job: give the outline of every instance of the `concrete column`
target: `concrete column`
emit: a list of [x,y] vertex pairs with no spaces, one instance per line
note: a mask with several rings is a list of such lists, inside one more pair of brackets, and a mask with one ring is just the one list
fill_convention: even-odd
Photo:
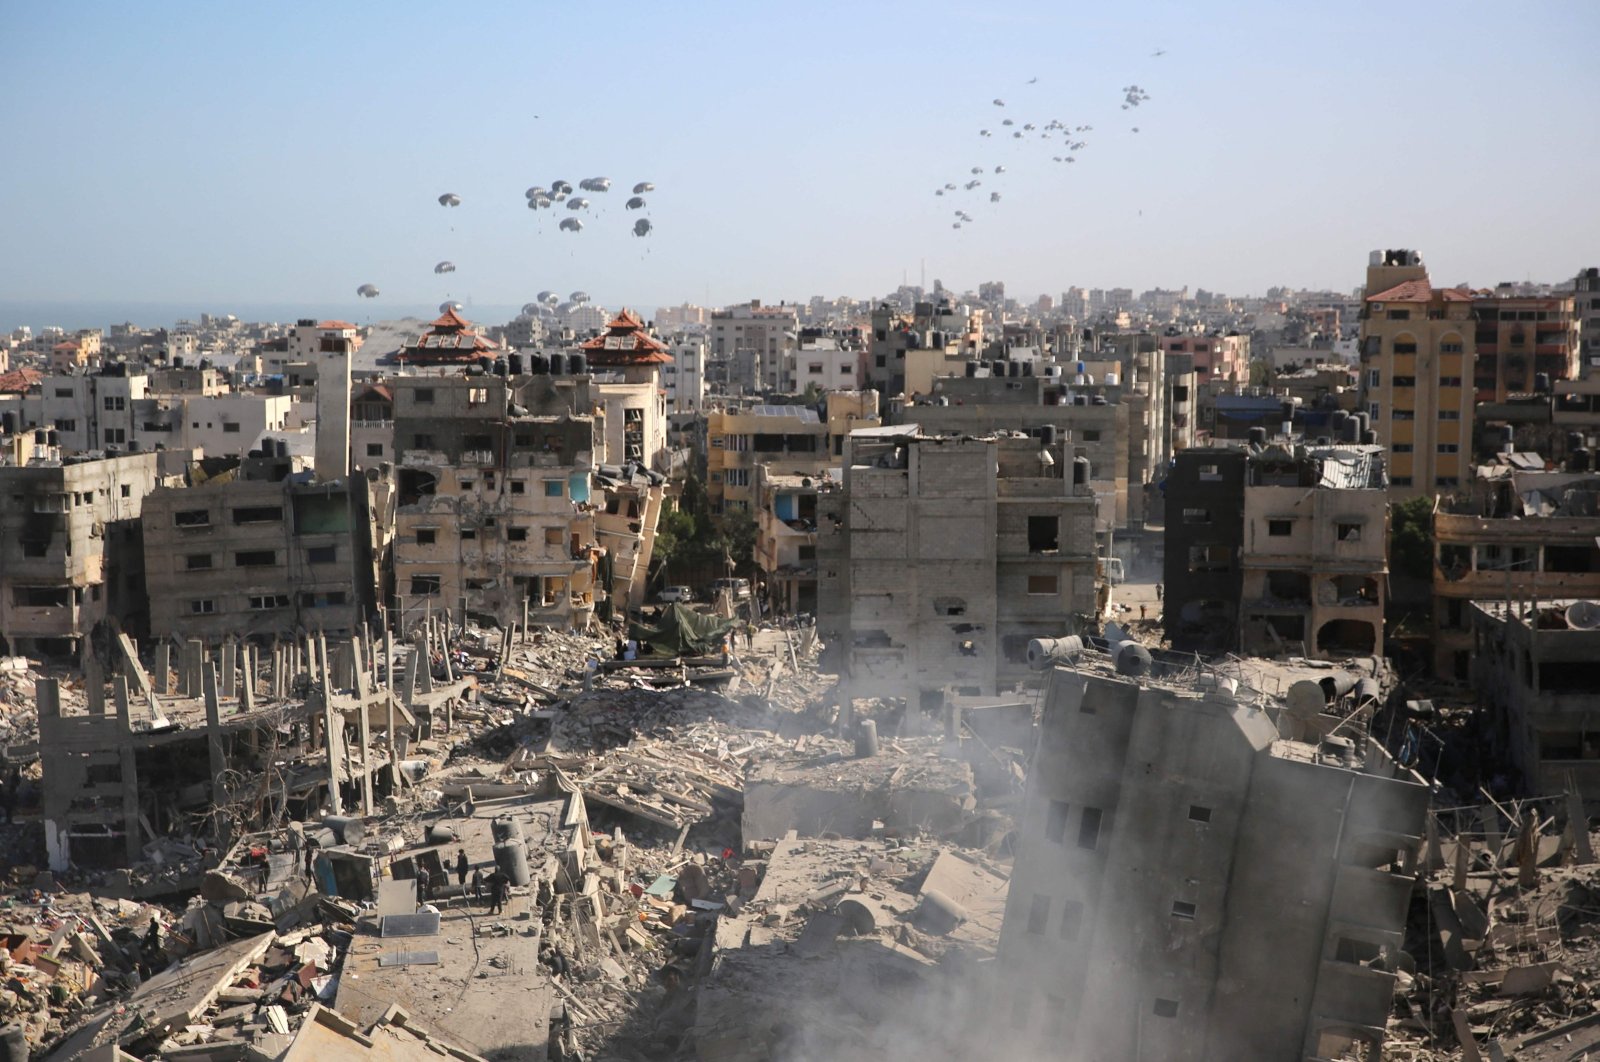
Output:
[[187,659],[185,663],[187,678],[187,697],[196,698],[203,696],[203,669],[205,665],[205,652],[203,642],[198,639],[192,639],[187,642]]
[[163,639],[156,645],[154,657],[154,692],[164,695],[171,692],[171,644]]
[[424,639],[419,641],[417,651],[417,675],[421,692],[425,694],[432,693],[435,689],[431,669],[431,660],[430,655],[431,645]]
[[119,675],[112,681],[113,696],[116,712],[124,730],[130,729],[131,710],[129,688],[127,679]]
[[373,790],[371,773],[369,688],[361,650],[361,643],[359,639],[351,642],[356,683],[356,695],[359,706],[359,719],[362,814],[373,815]]
[[239,644],[230,638],[222,647],[221,685],[220,692],[224,698],[234,698],[237,694],[239,658]]
[[323,723],[323,733],[328,765],[328,779],[331,815],[340,815],[344,813],[339,783],[340,766],[345,760],[342,719],[334,710],[331,693],[321,687],[318,692]]
[[106,714],[105,689],[105,679],[97,657],[91,652],[87,654],[84,667],[84,678],[87,710],[94,715],[102,715]]
[[42,718],[60,718],[60,692],[59,680],[47,678],[36,679],[35,690],[36,714]]
[[409,706],[412,702],[415,694],[418,664],[418,650],[413,647],[404,651],[402,662],[390,687],[392,694],[400,699],[401,703]]
[[357,696],[364,700],[368,695],[371,689],[370,678],[363,650],[363,643],[359,638],[349,644],[354,682],[353,685]]
[[[213,804],[220,806],[226,802],[226,792],[224,778],[227,767],[220,721],[220,700],[216,670],[208,661],[203,668],[203,693],[206,711],[209,764],[212,773]],[[223,833],[222,817],[216,819],[216,839],[220,848],[227,843]]]
[[256,704],[256,689],[255,674],[256,648],[248,643],[241,647],[244,659],[242,681],[239,687],[239,712],[246,713],[254,711]]
[[393,633],[386,624],[383,629],[383,664],[382,675],[384,684],[392,691],[395,687]]

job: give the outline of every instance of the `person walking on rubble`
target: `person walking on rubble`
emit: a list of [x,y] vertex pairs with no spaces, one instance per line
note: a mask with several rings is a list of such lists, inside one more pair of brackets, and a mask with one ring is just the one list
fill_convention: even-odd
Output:
[[455,863],[455,867],[459,885],[465,885],[469,871],[469,860],[463,848],[458,850],[458,852]]
[[471,877],[471,886],[473,899],[475,903],[481,903],[483,899],[484,876],[481,869],[473,869]]

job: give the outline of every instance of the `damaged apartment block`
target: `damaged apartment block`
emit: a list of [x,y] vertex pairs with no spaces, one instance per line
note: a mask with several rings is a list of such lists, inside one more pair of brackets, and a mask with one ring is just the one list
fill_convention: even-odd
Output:
[[942,705],[947,695],[990,695],[1027,675],[1027,646],[1031,639],[1061,637],[1075,618],[1087,621],[1100,611],[1094,543],[1095,506],[1086,458],[1064,464],[1062,448],[1049,439],[1006,434],[981,438],[924,436],[915,425],[858,430],[847,440],[843,490],[818,495],[819,636],[852,695],[915,698],[927,706]]
[[1075,1058],[1205,1060],[1317,1058],[1380,1057],[1397,975],[1381,956],[1397,959],[1416,877],[1430,788],[1359,731],[1310,744],[1281,738],[1279,722],[1291,723],[1284,704],[1217,674],[1131,679],[1086,661],[1082,669],[1052,671],[1026,794],[999,953],[997,990],[1006,1031],[1043,1048],[1071,1032]]

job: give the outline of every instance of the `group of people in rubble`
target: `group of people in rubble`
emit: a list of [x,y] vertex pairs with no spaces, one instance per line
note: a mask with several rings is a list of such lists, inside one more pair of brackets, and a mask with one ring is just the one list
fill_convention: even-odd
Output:
[[[458,886],[465,888],[470,884],[470,893],[474,903],[490,906],[489,915],[501,914],[511,898],[511,877],[497,866],[486,875],[481,868],[473,868],[464,849],[458,849],[454,863]],[[419,867],[417,877],[417,902],[419,906],[433,901],[442,887],[448,884],[448,869],[435,872]]]

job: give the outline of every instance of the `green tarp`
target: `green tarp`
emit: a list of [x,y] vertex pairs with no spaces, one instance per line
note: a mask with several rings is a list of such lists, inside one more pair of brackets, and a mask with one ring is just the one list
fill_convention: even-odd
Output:
[[634,621],[629,627],[630,638],[650,644],[655,656],[710,655],[721,652],[725,635],[734,625],[734,621],[717,616],[697,612],[678,603],[672,603],[662,611],[655,627]]

